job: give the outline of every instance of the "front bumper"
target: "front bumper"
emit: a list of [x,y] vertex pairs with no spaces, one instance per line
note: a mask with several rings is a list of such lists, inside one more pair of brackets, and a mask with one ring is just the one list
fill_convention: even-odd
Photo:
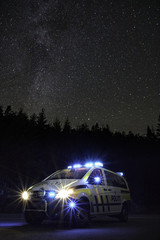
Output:
[[47,201],[45,200],[41,200],[42,199],[38,200],[29,200],[26,202],[25,211],[41,211],[46,212],[47,210]]
[[54,218],[54,219],[59,217],[60,216],[66,216],[70,210],[69,207],[69,201],[70,203],[71,199],[62,200],[58,199],[55,199],[51,201],[48,201],[44,199],[37,199],[35,200],[29,200],[26,202],[25,211],[25,212],[29,211],[34,212],[43,212],[50,218]]

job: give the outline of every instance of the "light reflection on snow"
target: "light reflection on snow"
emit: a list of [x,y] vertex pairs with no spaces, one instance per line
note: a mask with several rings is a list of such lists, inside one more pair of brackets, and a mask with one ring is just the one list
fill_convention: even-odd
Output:
[[[0,213],[0,228],[8,228],[21,227],[25,225],[26,225],[25,219],[24,218],[24,214],[22,213],[13,214],[5,213]],[[0,239],[1,240],[1,236]]]
[[18,222],[0,222],[0,227],[9,227],[22,226],[24,225],[24,223]]

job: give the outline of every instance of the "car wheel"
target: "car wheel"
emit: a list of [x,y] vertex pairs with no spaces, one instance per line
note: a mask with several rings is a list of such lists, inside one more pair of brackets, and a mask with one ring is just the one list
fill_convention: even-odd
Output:
[[80,227],[84,227],[89,225],[90,223],[89,205],[89,203],[85,202],[79,201],[79,205],[78,203],[79,207],[76,209],[75,214],[75,220],[74,222],[76,226]]
[[126,203],[124,203],[122,208],[121,213],[119,217],[119,220],[122,222],[127,222],[128,220],[128,207]]
[[26,210],[25,215],[25,219],[27,223],[33,225],[42,223],[45,218],[45,214],[42,212],[32,212],[28,211],[28,213]]

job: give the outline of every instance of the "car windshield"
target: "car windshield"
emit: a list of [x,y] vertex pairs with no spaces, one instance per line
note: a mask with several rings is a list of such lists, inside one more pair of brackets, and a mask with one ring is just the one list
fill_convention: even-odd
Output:
[[45,180],[63,179],[80,179],[87,173],[88,169],[84,168],[81,168],[77,169],[67,169],[61,170],[56,172],[51,175],[46,179]]

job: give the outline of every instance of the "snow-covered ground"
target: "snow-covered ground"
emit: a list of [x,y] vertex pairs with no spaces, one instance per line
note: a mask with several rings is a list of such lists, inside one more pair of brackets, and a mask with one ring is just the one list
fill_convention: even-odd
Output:
[[81,229],[75,228],[72,229],[62,225],[56,224],[53,222],[46,220],[42,225],[36,226],[30,226],[25,223],[24,219],[22,214],[0,214],[0,240],[25,240],[29,239],[34,240],[47,240],[52,239],[59,240],[63,239],[68,240],[76,239],[77,240],[92,240],[96,239],[107,240],[105,239],[113,240],[111,239],[118,240],[143,240],[141,239],[150,240],[160,240],[160,215],[131,215],[128,223],[121,223],[114,219],[109,218],[103,219],[97,219],[92,222],[90,227],[85,228]]

